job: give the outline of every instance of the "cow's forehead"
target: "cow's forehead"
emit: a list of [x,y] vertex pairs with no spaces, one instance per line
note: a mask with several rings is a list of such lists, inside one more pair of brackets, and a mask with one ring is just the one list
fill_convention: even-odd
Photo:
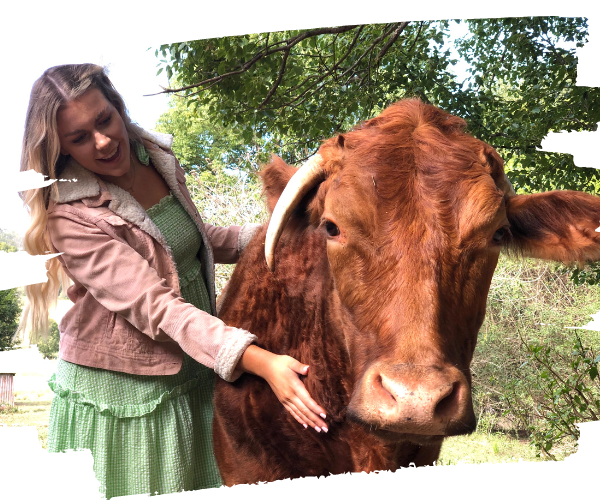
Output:
[[390,225],[401,227],[421,226],[429,231],[454,231],[458,239],[473,235],[478,229],[501,223],[503,218],[503,195],[486,169],[477,159],[477,152],[447,161],[440,155],[439,161],[421,161],[405,152],[397,158],[389,157],[386,161],[373,157],[370,161],[359,155],[355,158],[347,153],[344,163],[329,179],[324,206],[325,215],[332,214],[349,223],[359,225],[365,234],[363,226],[378,227],[385,233],[390,230]]

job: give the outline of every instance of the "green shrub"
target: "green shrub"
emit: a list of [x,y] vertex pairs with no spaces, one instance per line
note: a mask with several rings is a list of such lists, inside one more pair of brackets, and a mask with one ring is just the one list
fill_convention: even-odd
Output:
[[0,402],[0,415],[4,415],[11,414],[20,413],[20,411],[17,406],[10,405],[9,403],[5,402]]
[[[243,174],[239,176],[231,175],[218,171],[216,175],[206,172],[199,174],[195,172],[187,176],[187,185],[193,200],[201,214],[205,222],[218,226],[241,225],[248,223],[264,223],[267,219],[266,207],[261,197],[261,191],[262,187],[256,175]],[[230,277],[235,266],[231,264],[217,264],[215,268],[216,288],[217,296]]]
[[49,331],[47,339],[38,341],[37,347],[39,351],[45,359],[56,359],[59,349],[59,343],[60,337],[58,325],[56,321],[49,319]]
[[0,351],[11,349],[15,343],[13,339],[18,327],[21,313],[21,302],[17,288],[6,290],[0,290]]
[[501,257],[489,294],[486,320],[482,326],[472,365],[473,377],[473,397],[480,428],[499,430],[530,438],[531,443],[547,458],[562,456],[575,451],[578,430],[573,423],[598,419],[593,404],[583,411],[579,400],[584,401],[578,390],[591,397],[598,383],[592,364],[600,344],[597,332],[581,330],[575,335],[568,327],[579,326],[589,322],[590,316],[600,310],[600,287],[578,285],[569,279],[571,271],[563,267],[531,260],[513,261]]
[[573,334],[573,345],[570,353],[538,341],[528,342],[521,337],[522,345],[527,354],[527,360],[521,368],[532,366],[534,384],[523,384],[519,378],[513,381],[504,397],[511,414],[518,418],[530,433],[532,443],[538,450],[538,457],[541,453],[556,461],[556,457],[551,450],[558,448],[574,452],[579,436],[579,429],[575,424],[579,422],[596,421],[600,413],[600,380],[598,376],[598,365],[600,358],[593,348],[585,346],[578,334]]

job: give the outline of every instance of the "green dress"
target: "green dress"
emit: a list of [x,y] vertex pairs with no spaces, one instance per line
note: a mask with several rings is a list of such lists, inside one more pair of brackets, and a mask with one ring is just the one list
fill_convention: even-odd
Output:
[[[51,406],[48,436],[48,451],[55,452],[73,449],[90,449],[94,459],[94,472],[101,485],[100,490],[108,498],[125,495],[156,493],[161,494],[221,486],[221,482],[212,447],[212,431],[214,371],[185,356],[182,368],[178,374],[166,376],[142,376],[87,367],[59,360],[56,373],[48,382],[55,394]],[[174,195],[169,195],[147,211],[170,245],[177,266],[182,296],[186,301],[205,311],[210,312],[210,303],[197,255],[202,243],[201,237],[193,221]]]

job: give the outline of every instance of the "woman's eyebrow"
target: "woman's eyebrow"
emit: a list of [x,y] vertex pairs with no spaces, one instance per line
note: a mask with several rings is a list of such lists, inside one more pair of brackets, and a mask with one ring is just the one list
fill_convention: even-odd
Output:
[[[97,115],[95,119],[96,121],[100,119],[104,114],[110,111],[110,106],[108,105],[100,111]],[[65,137],[70,137],[68,136],[76,135],[80,133],[85,132],[86,131],[82,129],[78,129],[65,134]]]

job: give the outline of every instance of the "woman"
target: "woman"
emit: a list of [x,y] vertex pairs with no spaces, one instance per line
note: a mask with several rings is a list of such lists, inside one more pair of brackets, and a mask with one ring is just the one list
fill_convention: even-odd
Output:
[[47,330],[47,309],[56,298],[61,283],[74,282],[67,292],[74,305],[62,320],[58,370],[49,383],[55,393],[51,409],[48,438],[48,451],[83,448],[92,450],[95,474],[106,497],[145,493],[163,493],[219,486],[220,479],[213,455],[211,434],[213,371],[229,382],[245,371],[263,377],[289,412],[302,425],[327,432],[324,410],[311,399],[297,375],[306,375],[308,367],[289,357],[275,355],[252,344],[256,337],[249,332],[227,326],[215,317],[214,262],[233,263],[254,232],[255,225],[216,227],[203,223],[185,186],[185,175],[170,150],[171,136],[146,132],[130,122],[122,99],[99,65],[86,64],[51,67],[35,82],[31,94],[24,135],[21,170],[32,169],[58,181],[44,189],[29,191],[23,196],[33,220],[24,240],[28,253],[62,252],[58,258],[49,261],[48,283],[27,286],[33,334]]

